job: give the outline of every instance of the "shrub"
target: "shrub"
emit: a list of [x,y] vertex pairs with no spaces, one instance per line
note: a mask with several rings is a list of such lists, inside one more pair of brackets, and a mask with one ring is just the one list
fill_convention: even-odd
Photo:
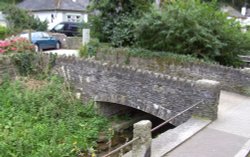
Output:
[[247,39],[245,35],[241,33],[239,24],[233,20],[228,20],[226,15],[216,9],[216,3],[203,3],[199,0],[189,0],[185,1],[177,0],[170,2],[164,4],[161,10],[158,10],[154,8],[137,22],[136,27],[136,37],[137,45],[143,48],[159,51],[164,51],[185,54],[191,54],[200,58],[214,60],[222,64],[238,66],[240,63],[239,59],[237,55],[245,52],[249,50],[250,46],[247,45],[246,41]]

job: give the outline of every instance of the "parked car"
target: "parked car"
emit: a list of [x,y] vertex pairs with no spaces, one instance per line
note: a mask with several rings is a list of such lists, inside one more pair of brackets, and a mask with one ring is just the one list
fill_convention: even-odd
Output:
[[62,22],[58,24],[51,29],[50,32],[62,33],[68,36],[79,36],[80,34],[80,25],[79,23],[71,22]]
[[[60,49],[61,47],[61,42],[57,39],[49,35],[48,33],[44,32],[31,32],[31,41],[35,46],[35,51],[37,52],[41,50],[48,49]],[[20,37],[23,37],[29,39],[29,33],[22,33],[21,32]]]

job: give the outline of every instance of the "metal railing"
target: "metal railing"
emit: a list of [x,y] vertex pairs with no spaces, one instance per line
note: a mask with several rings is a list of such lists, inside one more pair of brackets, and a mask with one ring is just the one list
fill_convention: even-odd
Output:
[[[201,104],[205,101],[202,100],[189,107],[181,112],[180,112],[174,116],[162,123],[152,129],[151,128],[151,133],[157,130],[165,125],[174,119],[188,111],[197,106],[200,104]],[[112,151],[107,154],[101,157],[109,157],[109,156],[119,152],[120,151],[124,148],[132,144],[134,144],[132,143],[140,139],[141,138],[137,137],[135,138],[121,146]]]

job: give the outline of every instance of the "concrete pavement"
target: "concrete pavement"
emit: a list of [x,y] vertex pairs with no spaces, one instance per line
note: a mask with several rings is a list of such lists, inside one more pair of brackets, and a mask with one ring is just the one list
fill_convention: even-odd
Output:
[[164,157],[237,157],[245,157],[250,149],[250,147],[248,144],[250,140],[250,98],[236,94],[231,93],[222,91],[221,94],[218,115],[218,119],[209,125],[204,129],[200,132],[178,147],[166,155]]

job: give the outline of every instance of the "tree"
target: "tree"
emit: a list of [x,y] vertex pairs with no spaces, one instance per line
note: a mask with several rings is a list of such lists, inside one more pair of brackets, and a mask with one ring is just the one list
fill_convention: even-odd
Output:
[[153,9],[139,20],[138,21],[135,28],[137,46],[147,49],[159,51],[172,52],[182,54],[190,54],[197,57],[205,59],[214,60],[225,65],[232,65],[237,66],[239,62],[238,54],[243,53],[250,50],[250,46],[248,46],[249,39],[242,33],[241,33],[239,24],[233,20],[228,20],[226,15],[216,9],[216,3],[203,3],[199,0],[176,0],[175,2],[164,4],[160,10]]
[[47,22],[42,22],[37,18],[36,18],[32,15],[31,15],[26,11],[18,8],[13,5],[9,5],[3,9],[3,12],[8,16],[6,17],[10,24],[10,26],[13,32],[11,33],[17,33],[25,29],[31,29],[36,30],[43,31],[47,29]]
[[101,13],[96,17],[92,17],[94,18],[90,19],[92,27],[91,28],[94,33],[95,31],[95,36],[99,38],[101,42],[102,41],[105,42],[109,42],[114,46],[118,47],[121,46],[125,46],[132,45],[134,41],[134,22],[142,16],[144,12],[147,12],[151,6],[151,4],[155,1],[153,0],[128,0],[124,1],[120,0],[119,1],[115,0],[93,0],[91,5],[90,10],[97,10]]
[[1,0],[1,2],[11,4],[16,4],[22,2],[24,0]]

